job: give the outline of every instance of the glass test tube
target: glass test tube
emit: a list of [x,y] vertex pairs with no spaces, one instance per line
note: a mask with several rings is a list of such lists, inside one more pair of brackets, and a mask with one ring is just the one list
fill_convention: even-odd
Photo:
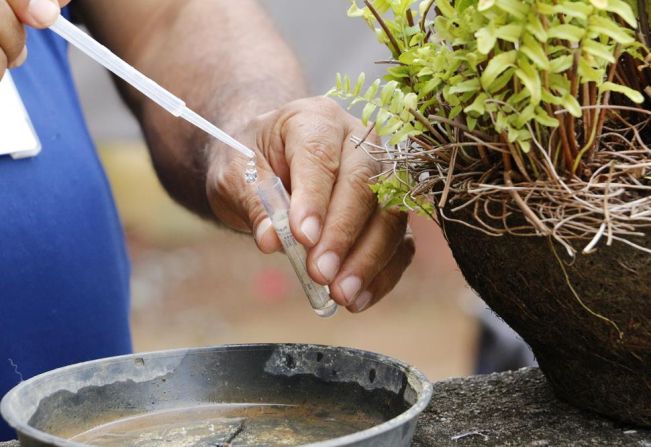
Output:
[[337,310],[337,305],[330,297],[328,288],[316,283],[310,278],[306,268],[306,260],[307,256],[304,247],[297,242],[290,229],[288,213],[290,204],[289,197],[279,177],[258,181],[257,192],[289,259],[316,314],[321,317],[326,318],[333,316]]

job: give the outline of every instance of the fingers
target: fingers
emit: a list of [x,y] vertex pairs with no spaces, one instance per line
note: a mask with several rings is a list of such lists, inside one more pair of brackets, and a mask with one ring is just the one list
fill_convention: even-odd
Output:
[[3,77],[5,72],[8,67],[8,62],[5,54],[1,49],[0,51],[0,81]]
[[0,54],[3,62],[0,66],[0,79],[6,69],[17,67],[23,64],[27,58],[26,37],[23,24],[38,28],[42,28],[50,26],[60,14],[60,5],[67,4],[69,0],[2,0],[0,4]]
[[25,45],[25,32],[22,25],[10,5],[5,1],[0,1],[0,49],[4,54],[9,68],[22,64],[26,56]]
[[393,257],[385,268],[380,272],[366,289],[358,295],[352,305],[348,306],[349,311],[355,313],[363,312],[373,306],[389,293],[396,285],[411,262],[415,252],[415,244],[412,236],[408,233],[402,241]]
[[[393,230],[387,227],[387,223],[373,222],[368,222],[376,212],[377,204],[376,198],[369,186],[370,178],[380,173],[380,165],[371,160],[363,150],[356,148],[347,135],[342,156],[340,171],[331,197],[321,238],[316,246],[310,251],[308,269],[312,277],[321,284],[331,284],[338,274],[348,255],[362,233],[375,229],[376,225],[385,231],[384,236],[391,237],[392,242],[397,236]],[[359,132],[366,132],[362,127]]]
[[339,171],[341,156],[347,129],[341,115],[341,109],[332,101],[325,99],[313,99],[293,103],[301,112],[285,120],[284,128],[285,152],[290,169],[292,199],[291,204],[290,225],[298,241],[306,247],[313,247],[320,239],[333,188]]
[[[368,290],[369,286],[393,258],[403,240],[407,224],[407,217],[404,213],[377,208],[359,238],[345,258],[340,268],[330,286],[332,298],[343,306],[349,306],[359,299],[362,293]],[[317,269],[323,269],[318,265],[323,262],[317,253],[311,261],[316,262]]]
[[[247,232],[252,232],[259,249],[265,253],[272,253],[281,250],[281,244],[259,199],[256,192],[256,184],[247,184],[244,175],[247,160],[238,156],[230,158],[230,149],[220,146],[214,148],[215,155],[211,161],[207,176],[207,192],[213,212],[219,221],[236,231]],[[275,175],[266,161],[263,157],[257,156],[258,179],[262,180]],[[239,137],[246,143],[246,138]]]
[[[56,20],[60,13],[60,3],[56,0],[6,0],[0,3],[7,3],[14,12],[19,21],[27,25],[37,28],[45,28],[51,25]],[[62,2],[64,5],[66,2]]]

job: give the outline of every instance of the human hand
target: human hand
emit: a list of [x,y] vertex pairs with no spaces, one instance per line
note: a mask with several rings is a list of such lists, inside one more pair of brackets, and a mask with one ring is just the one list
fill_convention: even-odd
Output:
[[44,28],[50,26],[57,18],[60,12],[60,8],[66,5],[71,0],[0,0],[0,80],[7,68],[12,68],[22,65],[27,58],[26,37],[23,26],[27,25],[37,28]]
[[[345,112],[332,100],[320,97],[296,101],[253,120],[234,133],[235,137],[257,151],[258,173],[260,178],[278,175],[291,194],[290,225],[295,238],[308,249],[307,267],[311,277],[320,284],[330,285],[332,299],[354,312],[361,312],[376,303],[393,288],[412,259],[414,252],[414,242],[407,230],[407,217],[404,213],[380,208],[368,185],[371,178],[381,172],[381,166],[350,141],[351,136],[363,137],[367,131],[358,120]],[[255,192],[255,185],[246,185],[244,178],[246,159],[223,146],[215,145],[208,155],[207,192],[213,212],[220,221],[238,231],[252,232],[260,251],[271,253],[282,249],[281,245]]]

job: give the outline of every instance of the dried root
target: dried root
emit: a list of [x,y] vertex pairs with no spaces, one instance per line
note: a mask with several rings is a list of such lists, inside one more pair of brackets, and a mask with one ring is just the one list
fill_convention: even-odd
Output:
[[[436,132],[446,134],[452,143],[438,146],[431,145],[421,137],[411,138],[408,144],[391,148],[374,145],[359,138],[353,140],[372,157],[388,165],[387,172],[407,170],[418,183],[409,193],[413,197],[425,195],[436,205],[440,218],[461,223],[490,235],[551,236],[573,256],[579,250],[586,254],[595,251],[600,243],[611,245],[615,240],[651,255],[651,248],[640,245],[636,239],[651,230],[651,148],[646,144],[651,134],[651,112],[622,106],[605,106],[608,110],[608,119],[590,157],[582,161],[580,172],[570,177],[558,173],[559,148],[545,147],[535,140],[527,161],[540,173],[535,180],[525,175],[509,162],[512,158],[501,155],[513,153],[506,144],[442,119]],[[463,210],[472,218],[461,220],[454,215]],[[631,116],[637,118],[635,125],[630,122]],[[437,117],[429,117],[435,123]]]

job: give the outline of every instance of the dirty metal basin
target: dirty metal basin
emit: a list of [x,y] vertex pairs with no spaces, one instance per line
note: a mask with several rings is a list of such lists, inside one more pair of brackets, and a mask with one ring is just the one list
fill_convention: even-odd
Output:
[[422,373],[398,361],[377,354],[351,349],[308,345],[266,344],[262,345],[237,345],[130,355],[79,364],[46,373],[18,385],[5,396],[0,407],[3,416],[17,431],[23,446],[78,446],[82,445],[151,447],[288,446],[308,445],[315,447],[354,446],[393,447],[410,445],[418,415],[428,404],[432,391],[430,383]]

